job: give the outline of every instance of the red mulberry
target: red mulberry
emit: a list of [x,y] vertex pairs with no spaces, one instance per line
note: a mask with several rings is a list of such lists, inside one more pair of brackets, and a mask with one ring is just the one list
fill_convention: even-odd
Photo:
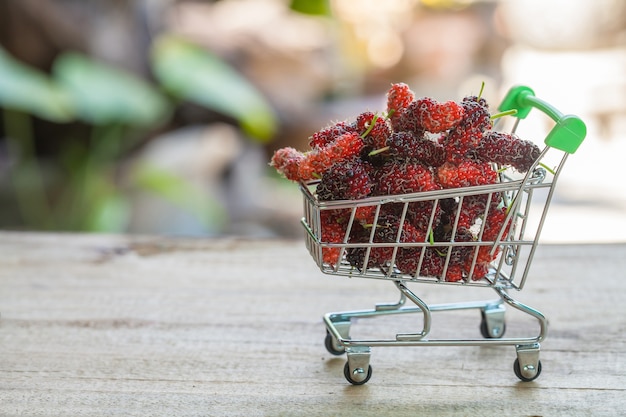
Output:
[[449,101],[440,103],[431,98],[424,97],[415,101],[415,107],[412,107],[412,111],[414,111],[419,125],[429,132],[436,133],[443,132],[454,127],[459,124],[464,117],[465,113],[464,107],[453,101]]
[[308,180],[321,177],[323,173],[336,163],[347,160],[360,153],[364,146],[362,138],[355,132],[350,132],[342,135],[333,142],[325,147],[315,149],[305,155],[299,166],[298,174],[302,180]]
[[397,119],[400,115],[409,105],[414,99],[415,95],[408,85],[404,83],[394,83],[388,91],[387,96],[387,113],[390,120]]
[[329,145],[342,135],[346,133],[352,132],[356,132],[356,127],[344,121],[342,121],[326,127],[314,133],[309,139],[309,144],[312,149],[319,148],[323,148]]
[[384,165],[375,172],[375,191],[376,195],[394,195],[427,191],[431,191],[441,189],[441,186],[435,180],[432,170],[423,164],[412,162],[397,163],[392,161]]
[[291,147],[285,147],[275,151],[271,160],[270,165],[274,167],[277,171],[283,175],[288,179],[294,181],[300,180],[300,177],[298,173],[298,166],[304,158],[304,154]]
[[488,163],[479,163],[468,160],[464,160],[457,164],[449,162],[445,163],[437,169],[437,177],[440,184],[445,188],[456,188],[496,183],[498,178],[497,174]]
[[[341,243],[344,241],[346,232],[346,226],[335,217],[334,213],[327,211],[323,211],[321,217],[321,241],[324,243]],[[334,266],[340,261],[341,249],[340,247],[322,247],[322,252],[323,262]]]

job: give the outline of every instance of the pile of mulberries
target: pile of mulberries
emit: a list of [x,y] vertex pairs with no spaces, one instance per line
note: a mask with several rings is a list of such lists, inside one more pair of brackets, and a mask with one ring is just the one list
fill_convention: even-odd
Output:
[[[367,111],[358,115],[353,122],[343,121],[332,124],[312,134],[309,140],[310,150],[302,152],[290,147],[276,150],[269,164],[289,180],[305,183],[316,181],[316,196],[319,201],[358,200],[369,197],[394,196],[498,183],[500,168],[509,167],[523,173],[533,167],[541,151],[534,143],[510,134],[492,130],[493,117],[485,98],[468,96],[459,101],[440,102],[428,97],[417,98],[406,83],[396,83],[388,90],[386,112],[382,115]],[[320,239],[324,243],[351,243],[344,251],[337,247],[323,247],[323,262],[333,266],[343,261],[362,271],[372,267],[387,271],[392,268],[405,274],[436,277],[447,281],[476,280],[483,278],[499,251],[488,245],[461,245],[457,242],[492,242],[510,233],[510,217],[499,193],[486,193],[405,203],[392,200],[359,205],[353,215],[350,209],[322,210]],[[409,245],[416,242],[428,244]]]

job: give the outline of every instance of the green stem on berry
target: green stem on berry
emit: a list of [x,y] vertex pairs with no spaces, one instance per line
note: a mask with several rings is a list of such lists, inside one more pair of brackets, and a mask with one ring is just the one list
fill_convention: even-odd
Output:
[[314,173],[311,174],[313,177],[317,179],[321,179],[323,177],[319,174],[314,172]]
[[379,114],[374,114],[374,116],[372,120],[367,128],[364,133],[359,136],[364,139],[372,130],[379,116],[377,115]]
[[541,162],[539,162],[539,165],[545,169],[553,175],[555,175],[556,174],[554,170],[548,167],[548,166]]
[[494,119],[500,118],[505,116],[514,115],[517,113],[517,109],[512,109],[508,110],[491,115],[490,118],[492,120],[496,120]]
[[[512,209],[513,208],[514,200],[511,200],[507,206],[506,207],[506,215],[508,215]],[[520,213],[517,213],[518,218],[519,217],[522,217]]]
[[[432,229],[433,228],[429,229],[428,237],[429,243],[431,246],[435,244],[434,233]],[[446,253],[436,248],[434,248],[435,252],[440,256],[446,256]]]
[[477,97],[477,99],[480,99],[481,98],[484,91],[485,83],[483,80],[481,83],[481,87],[479,93]]
[[373,150],[367,154],[369,155],[367,156],[374,156],[379,154],[385,152],[390,149],[390,146],[385,146],[385,147]]

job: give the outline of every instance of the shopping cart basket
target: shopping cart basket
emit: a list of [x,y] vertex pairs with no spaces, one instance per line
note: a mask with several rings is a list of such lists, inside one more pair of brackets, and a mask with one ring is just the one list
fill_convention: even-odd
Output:
[[[370,356],[372,347],[395,346],[477,346],[509,345],[516,347],[514,374],[523,381],[532,381],[541,374],[540,343],[547,334],[547,319],[541,312],[514,299],[510,294],[511,290],[520,291],[524,287],[558,177],[568,156],[576,151],[586,135],[586,126],[577,116],[565,115],[546,102],[536,97],[530,87],[518,86],[510,89],[499,107],[500,111],[512,110],[508,121],[499,118],[493,130],[517,132],[519,123],[535,108],[547,123],[555,122],[544,141],[545,146],[531,168],[524,174],[497,166],[498,181],[492,184],[382,197],[369,197],[359,200],[319,201],[315,194],[316,181],[299,184],[305,201],[303,221],[307,250],[323,273],[356,278],[370,278],[390,281],[401,292],[398,303],[376,305],[373,309],[326,313],[323,318],[327,331],[325,344],[328,351],[335,355],[348,354],[343,374],[350,383],[361,386],[371,378]],[[395,338],[358,340],[350,338],[351,319],[416,313],[423,315],[422,328],[412,333],[397,333]],[[429,337],[433,312],[478,309],[482,318],[480,326],[482,337],[475,339],[435,339]],[[495,300],[433,304],[428,304],[407,287],[413,283],[423,283],[492,288],[498,296]],[[505,312],[507,305],[538,320],[540,334],[530,337],[505,337]],[[403,241],[402,236],[406,216],[417,204],[430,232],[420,241]],[[343,241],[330,243],[322,238],[322,217],[329,212],[342,212],[347,224]],[[482,201],[482,222],[474,223],[473,239],[461,239],[459,224],[463,205],[476,201]],[[384,221],[382,213],[392,206],[401,219],[392,243],[376,241],[373,231]],[[353,233],[359,223],[356,219],[361,210],[368,210],[373,219],[372,232],[367,239],[352,239]],[[448,210],[450,221],[445,236],[434,237],[436,215],[442,210]],[[486,218],[498,209],[504,218],[497,230],[487,230]],[[464,273],[452,278],[453,260],[462,251],[465,256]],[[389,260],[385,266],[370,266],[369,260],[380,250],[386,250]],[[428,264],[434,252],[440,264],[438,274],[428,273]],[[324,250],[339,251],[338,261],[332,264],[324,261]],[[398,267],[401,258],[409,253],[413,267],[409,269]],[[479,263],[485,253],[489,254],[488,268]],[[407,298],[415,305],[407,305]]]

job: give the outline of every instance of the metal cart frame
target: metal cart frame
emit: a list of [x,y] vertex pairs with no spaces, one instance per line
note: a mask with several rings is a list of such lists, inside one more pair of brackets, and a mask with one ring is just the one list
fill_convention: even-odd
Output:
[[[398,303],[379,304],[373,309],[327,313],[322,317],[327,331],[325,342],[326,350],[335,355],[348,354],[343,376],[352,384],[359,385],[366,383],[372,375],[370,361],[371,347],[399,346],[481,346],[504,345],[515,346],[514,372],[521,381],[532,381],[541,374],[540,345],[547,335],[547,319],[541,312],[514,299],[510,294],[510,290],[520,291],[524,287],[558,178],[569,154],[574,153],[587,135],[585,124],[575,115],[565,115],[546,102],[536,97],[533,91],[525,86],[517,86],[510,89],[499,107],[500,111],[515,110],[512,126],[506,131],[516,132],[520,121],[526,118],[532,109],[537,109],[554,121],[554,125],[544,140],[545,146],[535,164],[523,176],[511,169],[499,171],[499,181],[495,184],[401,195],[374,197],[353,201],[318,201],[314,191],[316,182],[301,183],[300,187],[304,198],[304,215],[302,223],[306,231],[305,237],[307,249],[324,274],[390,280],[401,293]],[[383,204],[395,204],[402,207],[402,222],[410,204],[418,202],[432,204],[432,212],[447,199],[455,199],[458,204],[451,240],[435,242],[430,239],[420,242],[401,242],[399,233],[395,243],[377,243],[370,238],[369,242],[350,242],[350,233],[358,208],[369,206],[375,211],[375,224]],[[487,209],[493,195],[498,195],[508,207],[507,216],[497,237],[491,240],[482,239],[485,223],[476,231],[478,238],[471,242],[454,241],[462,200],[478,196],[485,196]],[[355,340],[350,337],[351,319],[376,317],[420,312],[424,318],[422,328],[413,333],[399,333],[392,339]],[[471,339],[434,339],[429,337],[433,312],[478,309],[482,318],[480,328],[483,338]],[[496,292],[498,298],[485,301],[465,302],[429,305],[408,288],[408,283],[429,283],[490,288]],[[393,247],[393,258],[404,248],[416,248],[421,254],[415,274],[404,273],[395,268],[393,259],[387,268],[368,268],[368,256],[374,248]],[[539,333],[533,336],[504,338],[506,306],[516,309],[538,321]],[[324,210],[344,210],[350,217],[343,242],[331,243],[322,241],[321,217]],[[453,249],[468,246],[474,253],[470,273],[460,281],[448,282],[445,278]],[[426,248],[435,248],[447,253],[443,273],[439,276],[420,276],[419,272]],[[498,255],[492,263],[488,274],[477,281],[470,277],[476,265],[477,252],[482,248],[487,248]],[[352,248],[360,248],[366,253],[362,267],[356,267],[346,260],[346,255]],[[323,262],[323,248],[340,248],[340,261],[333,265]],[[434,213],[430,218],[429,228],[433,225]],[[408,299],[415,305],[405,305]]]

